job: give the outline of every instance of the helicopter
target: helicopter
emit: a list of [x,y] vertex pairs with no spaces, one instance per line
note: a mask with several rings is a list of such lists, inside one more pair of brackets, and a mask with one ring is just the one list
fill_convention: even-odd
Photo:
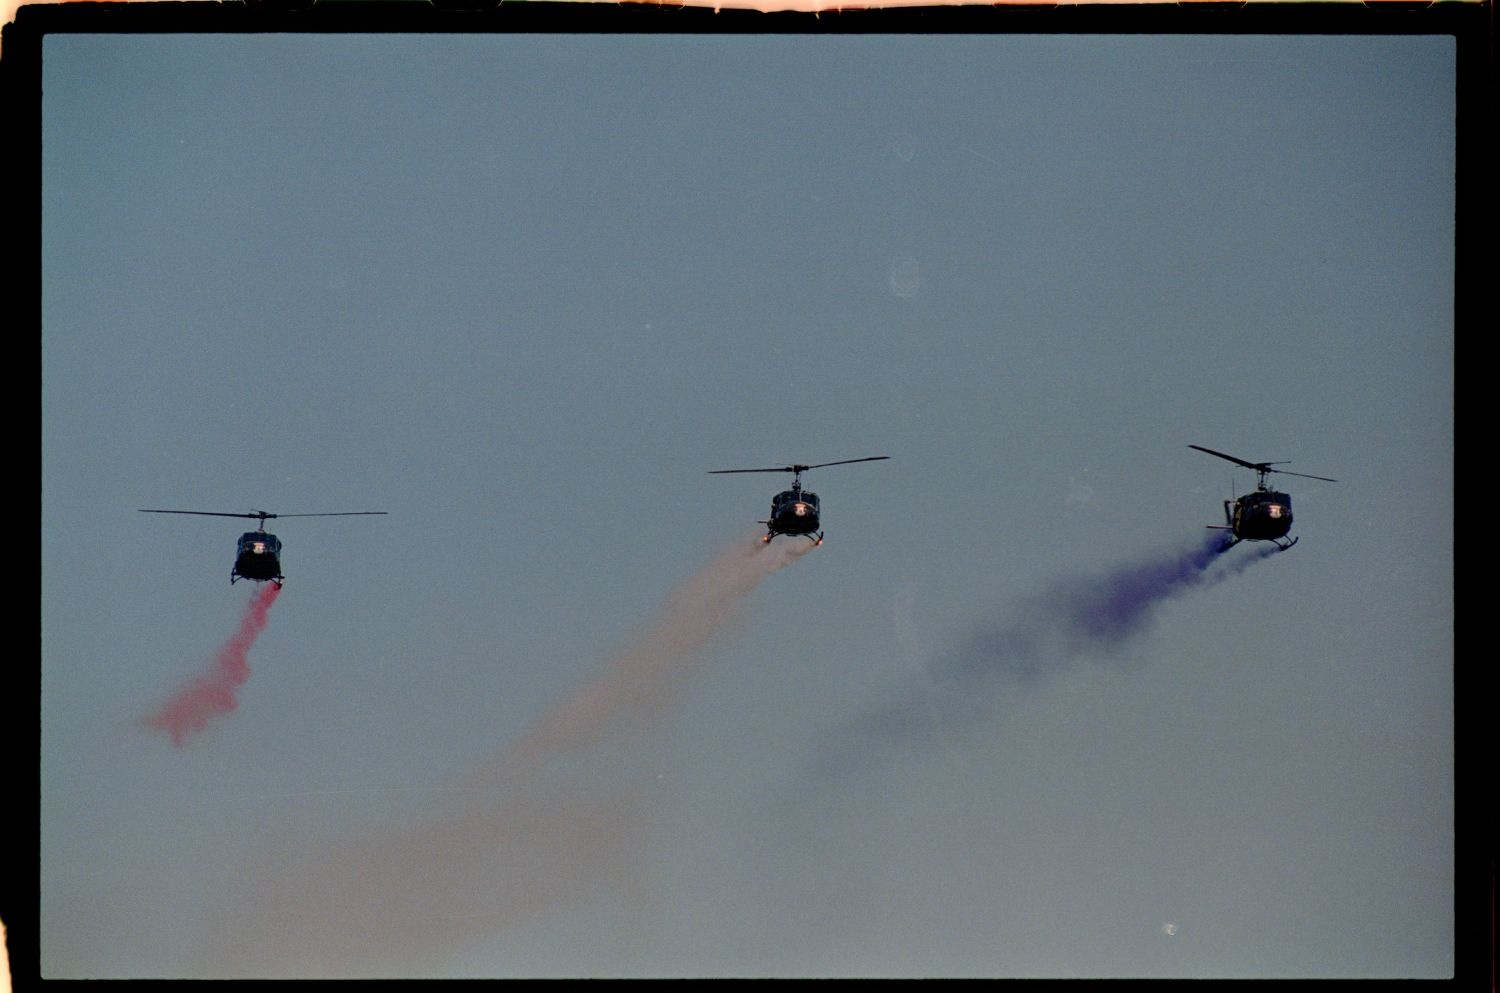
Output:
[[754,469],[713,470],[710,474],[765,472],[791,472],[795,475],[792,488],[776,494],[773,498],[770,519],[758,522],[768,526],[768,532],[761,540],[768,544],[777,534],[800,535],[813,541],[815,546],[822,544],[824,534],[818,530],[820,504],[816,493],[801,490],[800,475],[809,469],[835,465],[889,459],[888,455],[809,465],[797,464],[781,467]]
[[259,529],[242,534],[237,543],[236,558],[230,574],[232,586],[239,578],[257,582],[272,581],[280,587],[284,581],[280,565],[281,542],[276,536],[265,531],[264,524],[266,520],[281,517],[383,515],[388,512],[378,511],[302,514],[279,514],[257,511],[246,513],[230,513],[177,510],[141,509],[142,512],[234,517],[241,517],[259,520]]
[[1331,478],[1270,468],[1286,462],[1270,462],[1254,463],[1197,445],[1187,446],[1254,470],[1258,473],[1257,489],[1232,501],[1224,501],[1226,525],[1208,525],[1209,528],[1232,531],[1233,539],[1226,548],[1245,540],[1270,540],[1283,552],[1293,546],[1299,540],[1294,537],[1283,544],[1281,540],[1289,533],[1293,519],[1289,494],[1271,490],[1266,484],[1267,474],[1277,473],[1334,482]]

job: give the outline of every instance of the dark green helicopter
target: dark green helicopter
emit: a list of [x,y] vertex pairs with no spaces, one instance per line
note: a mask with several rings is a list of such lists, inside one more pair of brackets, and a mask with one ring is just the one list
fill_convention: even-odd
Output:
[[1243,540],[1270,540],[1283,551],[1291,547],[1299,540],[1294,537],[1283,544],[1281,540],[1289,533],[1293,520],[1290,496],[1285,493],[1271,490],[1266,483],[1268,473],[1279,473],[1331,482],[1337,482],[1330,478],[1270,468],[1287,462],[1271,462],[1253,463],[1191,443],[1188,447],[1219,457],[1254,470],[1258,473],[1257,489],[1232,501],[1224,501],[1226,525],[1207,525],[1211,529],[1231,530],[1233,537],[1229,547]]
[[816,494],[802,489],[800,485],[800,474],[810,469],[834,465],[889,459],[887,455],[809,465],[797,464],[781,467],[755,469],[715,470],[711,474],[763,472],[792,472],[794,476],[793,488],[774,495],[769,520],[758,522],[767,525],[768,531],[761,541],[768,543],[778,534],[805,536],[819,546],[822,542],[823,534],[820,530],[820,503]]
[[259,520],[261,526],[256,530],[242,534],[237,543],[235,563],[231,570],[231,585],[240,578],[258,582],[271,581],[280,586],[284,580],[280,564],[281,543],[276,535],[265,532],[264,525],[265,520],[282,517],[385,515],[385,511],[347,512],[303,514],[277,514],[258,511],[247,513],[230,513],[175,510],[142,509],[141,512],[181,514],[209,516],[241,517]]

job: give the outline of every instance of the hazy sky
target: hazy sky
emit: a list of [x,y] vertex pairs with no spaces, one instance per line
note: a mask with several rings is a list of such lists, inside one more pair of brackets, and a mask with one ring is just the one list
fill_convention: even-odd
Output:
[[[795,975],[1441,977],[1453,974],[1453,522],[1454,42],[1450,37],[338,35],[51,35],[44,44],[41,958],[44,977]],[[385,510],[390,516],[275,520],[286,576],[226,711],[178,744],[142,721],[216,660],[258,592],[227,580],[243,520],[139,514],[145,508],[284,513]],[[1154,589],[1124,629],[1090,640],[1092,583],[1185,561],[1255,476],[1188,443],[1339,481],[1273,477],[1293,495],[1299,546],[1282,555],[1246,543]],[[877,456],[891,460],[811,470],[828,540],[754,543],[783,474],[712,476],[707,471]]]

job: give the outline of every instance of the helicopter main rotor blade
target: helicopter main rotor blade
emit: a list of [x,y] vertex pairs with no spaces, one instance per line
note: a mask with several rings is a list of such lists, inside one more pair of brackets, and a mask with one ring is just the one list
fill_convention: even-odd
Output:
[[329,516],[384,515],[389,512],[379,511],[292,514],[279,514],[263,512],[240,513],[208,512],[181,510],[147,509],[140,509],[140,512],[183,514],[210,516],[239,517],[262,520],[285,517]]
[[797,464],[780,467],[756,469],[713,470],[709,474],[747,473],[756,472],[790,472],[798,474],[809,469],[841,464],[889,459],[889,456],[871,457],[808,465],[804,464]]
[[710,474],[750,473],[763,472],[785,472],[794,471],[793,467],[778,467],[774,468],[752,469],[717,470],[709,471]]
[[364,511],[360,512],[342,512],[320,513],[304,513],[294,514],[266,515],[269,517],[298,517],[321,516],[346,516],[369,515],[385,515],[389,512],[379,511]]
[[1188,447],[1219,457],[1262,473],[1277,473],[1334,482],[1338,480],[1314,475],[1270,468],[1271,466],[1290,463],[1285,461],[1253,463],[1191,443]]
[[810,465],[798,466],[803,470],[827,466],[860,462],[882,460],[890,459],[888,455],[855,459],[845,460],[841,460],[833,462]]
[[277,517],[275,514],[207,512],[180,510],[146,509],[140,509],[141,512],[184,514],[207,516],[241,517],[255,519],[263,519]]
[[1264,471],[1267,466],[1281,463],[1254,463],[1220,452],[1197,445],[1190,444],[1188,447],[1210,454],[1235,463],[1239,465],[1259,471]]
[[1269,472],[1277,473],[1315,479],[1324,481],[1335,482],[1338,480],[1319,476],[1285,470],[1280,470],[1270,469]]

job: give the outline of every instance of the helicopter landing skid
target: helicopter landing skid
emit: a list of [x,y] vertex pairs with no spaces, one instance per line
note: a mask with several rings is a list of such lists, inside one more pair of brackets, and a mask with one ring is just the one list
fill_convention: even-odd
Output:
[[[1277,547],[1278,551],[1284,551],[1288,550],[1298,542],[1299,538],[1294,537],[1283,544],[1283,543],[1275,539],[1256,539],[1270,541]],[[1231,536],[1221,549],[1221,552],[1226,551],[1245,540],[1237,536]],[[1209,525],[1208,528],[1218,530],[1229,530],[1231,529],[1215,525]]]
[[[815,535],[811,534],[803,534],[802,536],[813,542],[815,548],[823,543],[824,534],[820,532]],[[779,532],[769,532],[761,538],[762,543],[769,544]]]

